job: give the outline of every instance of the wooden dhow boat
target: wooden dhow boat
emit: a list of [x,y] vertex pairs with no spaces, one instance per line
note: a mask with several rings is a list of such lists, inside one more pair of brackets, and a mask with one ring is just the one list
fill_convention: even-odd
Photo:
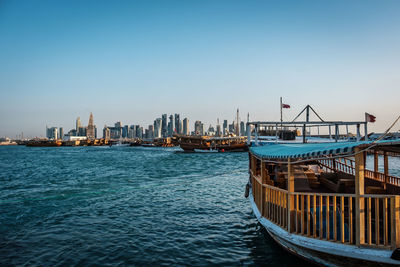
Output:
[[188,152],[203,151],[226,152],[240,152],[248,150],[247,141],[247,136],[220,137],[202,136],[176,136],[178,142],[180,146],[184,151]]
[[[342,142],[337,138],[329,143],[282,143],[276,142],[262,143],[258,140],[257,131],[265,124],[278,126],[282,123],[256,122],[247,124],[254,128],[254,138],[249,149],[249,182],[246,189],[254,213],[260,223],[278,244],[291,253],[319,265],[330,266],[400,266],[400,178],[389,173],[389,160],[400,156],[400,141],[360,141],[359,124],[365,124],[365,132],[367,129],[366,122],[325,122],[313,123],[306,121],[299,123],[286,123],[286,126],[306,127],[315,125],[332,127],[355,125],[358,133],[356,142]],[[340,135],[336,129],[336,137]]]

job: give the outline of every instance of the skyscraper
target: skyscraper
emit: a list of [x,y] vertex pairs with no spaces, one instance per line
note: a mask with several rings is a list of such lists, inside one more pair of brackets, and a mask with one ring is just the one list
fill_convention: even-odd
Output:
[[227,120],[224,120],[223,125],[223,134],[224,136],[227,135],[227,130],[228,124]]
[[63,127],[59,127],[59,139],[63,139],[64,134],[63,129]]
[[242,120],[240,123],[240,134],[241,136],[245,136],[246,134],[245,128],[245,124]]
[[46,137],[49,139],[54,139],[54,140],[58,139],[58,129],[57,127],[53,127],[49,128],[46,126]]
[[105,125],[103,129],[103,137],[105,140],[109,140],[111,135],[110,134],[110,129]]
[[204,135],[203,127],[203,123],[200,122],[202,121],[196,121],[194,126],[195,130],[195,135]]
[[169,116],[168,131],[168,136],[172,136],[174,131],[174,128],[173,115],[171,115]]
[[175,131],[177,134],[181,134],[181,129],[180,116],[179,114],[175,114]]
[[188,118],[185,118],[183,121],[183,134],[185,135],[189,135],[189,122]]
[[80,118],[79,116],[76,120],[76,131],[78,134],[79,131],[80,126],[81,128],[81,123]]
[[217,119],[216,134],[216,136],[220,137],[221,135],[221,126],[219,122],[219,119]]
[[167,124],[167,114],[162,114],[161,130],[162,137],[167,137],[168,133]]
[[87,138],[90,140],[91,140],[95,139],[96,135],[95,137],[95,126],[93,120],[93,116],[91,112],[90,114],[89,121],[86,133]]
[[154,138],[160,138],[161,136],[161,123],[162,119],[161,118],[157,118],[154,122]]

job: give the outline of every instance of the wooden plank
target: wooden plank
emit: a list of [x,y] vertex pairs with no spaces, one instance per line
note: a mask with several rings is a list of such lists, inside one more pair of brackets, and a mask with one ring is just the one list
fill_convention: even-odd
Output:
[[301,233],[303,236],[304,232],[304,197],[302,194],[300,199],[301,201],[301,216],[300,220],[301,228]]
[[372,220],[371,215],[371,197],[367,198],[367,242],[370,246],[372,244],[372,240],[371,242],[372,237],[371,228],[372,228],[371,225]]
[[313,198],[313,212],[314,210],[313,215],[313,237],[315,238],[317,237],[316,226],[317,212],[316,199],[316,195],[314,195]]
[[384,198],[383,201],[383,243],[386,247],[388,244],[388,227],[387,229],[388,223],[388,213],[387,198]]
[[307,199],[307,236],[310,236],[311,235],[310,230],[310,197],[308,194]]
[[[293,166],[294,165],[290,164],[290,157],[288,160],[288,178],[287,189],[288,193],[287,196],[288,200],[287,207],[287,219],[288,231],[291,232],[292,232],[294,227],[293,228],[292,221],[291,216],[292,216],[294,209],[294,194],[293,196],[294,190],[294,173]],[[296,214],[296,219],[297,217],[297,212]]]
[[353,236],[353,205],[352,207],[353,203],[353,198],[351,197],[349,197],[349,232],[350,232],[349,234],[350,244],[352,244],[354,243]]
[[344,234],[345,229],[344,224],[345,226],[345,217],[344,219],[345,214],[344,212],[345,206],[344,204],[345,200],[345,199],[342,195],[341,200],[341,205],[340,209],[341,213],[340,227],[340,239],[343,244],[345,241],[345,232]]
[[400,246],[400,219],[399,221],[400,215],[400,196],[393,196],[391,199],[391,245],[392,249],[399,248]]
[[319,230],[319,238],[322,239],[323,237],[323,196],[319,196],[319,201],[320,205],[319,212],[319,225],[320,229]]
[[330,206],[329,202],[330,198],[329,196],[327,197],[326,198],[326,239],[329,240],[330,238],[330,222],[329,213],[330,209],[329,204]]
[[378,245],[380,244],[380,239],[379,216],[379,199],[377,198],[375,198],[375,241],[376,239],[375,244]]
[[333,230],[334,236],[333,234],[334,241],[337,241],[337,205],[336,196],[333,196]]
[[356,196],[355,201],[355,227],[356,233],[355,242],[357,246],[359,246],[365,243],[365,220],[364,201],[363,197],[364,193],[364,174],[365,164],[363,152],[361,152],[360,148],[356,147],[355,150],[355,192]]

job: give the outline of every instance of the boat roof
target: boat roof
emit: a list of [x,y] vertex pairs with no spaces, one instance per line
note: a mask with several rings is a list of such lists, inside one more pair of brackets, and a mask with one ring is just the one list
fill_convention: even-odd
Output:
[[259,146],[252,146],[249,151],[254,155],[262,159],[286,159],[291,158],[295,159],[302,158],[306,159],[319,157],[327,155],[342,155],[344,156],[353,154],[356,147],[364,149],[370,146],[376,149],[398,153],[400,152],[400,140],[392,141],[394,140],[384,140],[375,142],[373,141],[344,142],[322,143],[272,143]]

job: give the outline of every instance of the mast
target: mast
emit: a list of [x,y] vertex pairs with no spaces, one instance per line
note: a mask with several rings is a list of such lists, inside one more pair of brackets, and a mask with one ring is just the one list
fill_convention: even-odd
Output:
[[280,121],[282,122],[283,121],[282,116],[282,97],[280,97]]

